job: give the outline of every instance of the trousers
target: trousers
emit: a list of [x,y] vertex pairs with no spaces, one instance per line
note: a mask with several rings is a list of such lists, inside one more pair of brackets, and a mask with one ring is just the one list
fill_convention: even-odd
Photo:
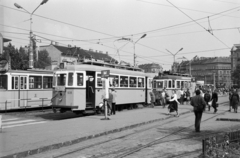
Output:
[[200,132],[200,125],[203,111],[194,111],[195,117],[195,130],[196,132]]

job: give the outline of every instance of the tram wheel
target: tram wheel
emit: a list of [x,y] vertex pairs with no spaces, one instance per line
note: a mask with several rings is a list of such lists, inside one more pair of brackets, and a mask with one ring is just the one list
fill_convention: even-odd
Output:
[[55,113],[57,113],[57,109],[54,108],[53,111]]

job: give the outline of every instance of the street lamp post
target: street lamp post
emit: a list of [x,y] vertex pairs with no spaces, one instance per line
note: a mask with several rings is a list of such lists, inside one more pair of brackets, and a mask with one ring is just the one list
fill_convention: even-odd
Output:
[[133,43],[134,49],[134,53],[133,60],[134,58],[133,62],[135,67],[135,61],[136,57],[135,52],[135,46],[138,41],[143,38],[147,36],[147,34],[145,34],[143,35],[136,41],[135,42],[129,38],[122,38],[119,40],[124,40],[131,41]]
[[168,50],[166,49],[172,56],[173,54],[174,60],[173,64],[174,66],[174,73],[175,71],[175,57],[179,52],[183,50],[183,48],[182,48],[174,54]]
[[135,51],[135,46],[138,41],[143,38],[146,37],[147,34],[145,34],[141,36],[137,41],[133,42],[134,48],[134,57],[133,55],[134,59],[134,67],[135,65],[136,56]]
[[33,51],[32,36],[32,16],[37,9],[42,5],[46,3],[48,0],[42,0],[42,1],[35,10],[31,13],[18,4],[17,3],[13,3],[15,4],[13,5],[19,9],[22,9],[29,14],[30,14],[30,37],[29,52],[29,68],[33,68]]

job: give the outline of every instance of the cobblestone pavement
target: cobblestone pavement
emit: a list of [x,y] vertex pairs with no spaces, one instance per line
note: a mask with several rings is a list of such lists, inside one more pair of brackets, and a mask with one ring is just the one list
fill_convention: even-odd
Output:
[[184,157],[188,157],[190,158],[197,157],[201,154],[202,142],[202,138],[214,134],[228,131],[236,129],[240,129],[240,125],[239,122],[234,122],[216,121],[217,118],[226,115],[226,108],[222,108],[217,114],[206,112],[203,115],[201,127],[201,133],[195,133],[193,124],[195,118],[193,113],[186,114],[179,117],[174,117],[170,119],[161,121],[120,132],[101,137],[95,139],[91,139],[87,141],[74,145],[56,150],[32,156],[34,158],[50,158],[54,157],[73,158],[97,158],[101,157],[108,158],[116,157],[118,158],[122,157],[135,158],[143,157],[154,158],[161,157],[161,158]]

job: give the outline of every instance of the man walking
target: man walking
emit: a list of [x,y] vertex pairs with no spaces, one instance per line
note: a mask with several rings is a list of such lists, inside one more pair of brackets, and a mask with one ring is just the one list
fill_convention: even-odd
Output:
[[190,104],[194,107],[195,121],[195,130],[196,132],[200,132],[200,125],[203,111],[204,111],[206,104],[203,98],[200,94],[200,90],[196,90],[196,96],[192,97],[191,102]]
[[208,111],[210,111],[210,105],[208,104],[211,99],[211,94],[210,96],[209,91],[207,91],[204,95],[204,102],[205,100],[207,107],[208,105]]

